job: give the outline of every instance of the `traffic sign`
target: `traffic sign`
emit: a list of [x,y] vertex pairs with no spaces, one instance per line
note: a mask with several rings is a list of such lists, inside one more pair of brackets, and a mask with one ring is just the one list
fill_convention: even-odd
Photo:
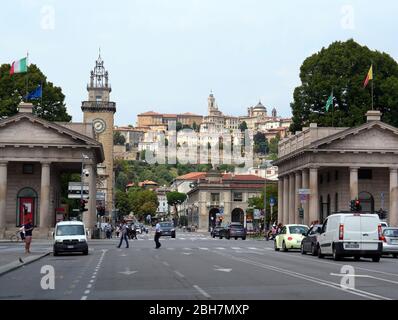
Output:
[[270,199],[270,206],[275,206],[276,204],[276,199],[272,197]]
[[311,193],[310,194],[310,189],[299,189],[298,192],[299,195],[310,195]]

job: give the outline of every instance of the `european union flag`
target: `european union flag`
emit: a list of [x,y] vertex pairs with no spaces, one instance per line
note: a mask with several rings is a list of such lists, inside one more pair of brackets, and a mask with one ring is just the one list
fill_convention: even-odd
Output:
[[42,98],[42,88],[40,84],[37,88],[26,96],[26,100],[38,99]]

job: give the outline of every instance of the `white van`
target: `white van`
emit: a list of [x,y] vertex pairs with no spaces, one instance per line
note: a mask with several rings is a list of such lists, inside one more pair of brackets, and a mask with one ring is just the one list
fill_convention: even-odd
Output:
[[373,214],[346,213],[336,214],[329,216],[322,226],[322,231],[318,239],[318,257],[322,258],[326,255],[332,255],[336,261],[343,257],[352,256],[358,261],[361,257],[370,258],[375,262],[379,262],[382,252],[382,228],[379,217],[380,216]]
[[57,223],[54,233],[54,256],[56,256],[60,253],[69,252],[81,252],[85,255],[88,255],[88,247],[86,234],[85,227],[83,223],[78,221],[66,221]]

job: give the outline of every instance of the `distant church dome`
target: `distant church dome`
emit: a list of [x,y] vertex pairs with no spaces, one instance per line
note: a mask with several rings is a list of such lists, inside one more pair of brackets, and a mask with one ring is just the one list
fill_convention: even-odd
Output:
[[253,111],[254,115],[265,114],[267,114],[267,110],[265,106],[261,103],[261,100],[253,109]]

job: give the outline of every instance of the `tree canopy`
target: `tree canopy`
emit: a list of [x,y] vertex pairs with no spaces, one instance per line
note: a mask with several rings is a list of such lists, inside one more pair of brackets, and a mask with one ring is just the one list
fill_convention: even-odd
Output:
[[126,141],[125,137],[119,132],[121,131],[114,131],[113,137],[114,145],[121,145],[121,146],[125,145]]
[[[363,84],[371,65],[373,64],[374,82],[374,105],[376,110],[380,110],[383,114],[383,121],[398,127],[398,64],[390,55],[377,51],[373,51],[368,48],[357,43],[352,39],[345,42],[334,42],[328,48],[324,48],[319,52],[307,58],[302,65],[300,71],[301,86],[297,87],[294,92],[294,100],[291,105],[293,116],[293,123],[290,129],[292,132],[299,131],[313,122],[318,123],[318,126],[330,126],[347,127],[360,125],[366,121],[365,116],[366,112],[371,109],[371,83],[365,89]],[[330,108],[329,112],[326,112],[326,103],[333,90],[334,98],[334,108]]]
[[185,202],[187,198],[187,195],[183,193],[175,192],[170,192],[168,193],[167,194],[167,201],[169,205],[174,207],[176,215],[178,214],[177,206]]
[[12,116],[18,112],[18,106],[22,99],[22,97],[26,97],[26,91],[31,92],[42,84],[42,99],[32,100],[34,107],[34,113],[38,116],[49,121],[54,121],[69,122],[72,118],[67,112],[66,107],[64,102],[65,98],[61,88],[48,81],[47,78],[40,70],[37,66],[33,64],[28,67],[28,73],[10,75],[10,64],[4,64],[0,66],[0,118]]
[[268,141],[266,138],[265,133],[259,132],[257,132],[254,136],[254,152],[258,154],[267,154],[268,152]]

